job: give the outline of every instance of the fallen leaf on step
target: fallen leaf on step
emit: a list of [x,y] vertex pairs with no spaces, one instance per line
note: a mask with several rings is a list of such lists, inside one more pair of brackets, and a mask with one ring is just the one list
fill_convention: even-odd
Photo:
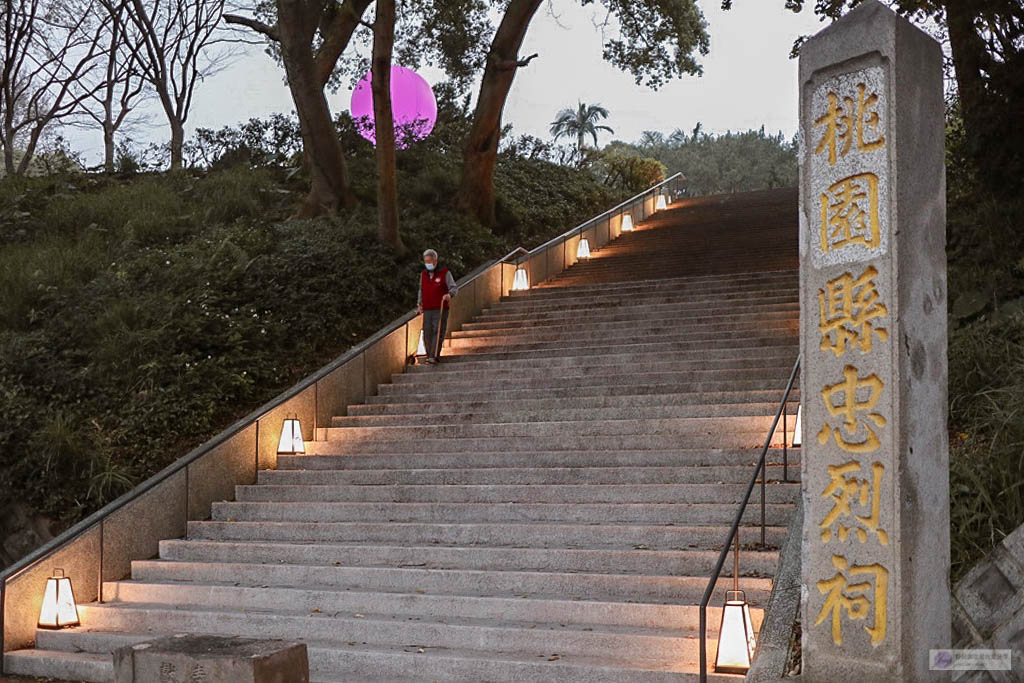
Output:
[[556,655],[555,655],[548,658],[547,661],[555,661],[560,659],[560,657]]
[[356,618],[364,618],[364,615],[360,613],[357,613],[353,616]]
[[427,591],[417,589],[415,592],[418,594],[425,594],[426,592]]
[[355,646],[356,644],[356,642],[354,641],[349,641],[347,644],[350,646]]
[[312,613],[319,613],[322,611],[319,609],[314,609],[313,608]]
[[417,648],[417,653],[425,653],[425,649],[423,648]]

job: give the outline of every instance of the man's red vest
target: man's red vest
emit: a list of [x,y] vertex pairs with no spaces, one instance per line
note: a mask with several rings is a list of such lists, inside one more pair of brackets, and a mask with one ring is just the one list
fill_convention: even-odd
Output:
[[[424,310],[434,310],[442,308],[443,297],[449,290],[446,282],[448,269],[442,265],[431,272],[424,269],[421,274],[422,306]],[[443,307],[448,308],[447,304]]]

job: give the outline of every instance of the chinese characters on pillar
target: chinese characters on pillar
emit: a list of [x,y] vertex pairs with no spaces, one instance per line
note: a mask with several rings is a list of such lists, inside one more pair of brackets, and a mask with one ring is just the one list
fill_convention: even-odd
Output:
[[830,456],[820,465],[827,468],[827,483],[816,492],[818,503],[812,510],[820,533],[819,539],[833,567],[815,581],[822,603],[813,625],[830,629],[832,643],[842,646],[844,630],[861,625],[876,646],[886,638],[889,571],[877,557],[889,557],[876,551],[889,547],[888,525],[881,501],[886,494],[889,456],[886,430],[889,420],[888,376],[878,370],[887,356],[888,328],[887,281],[880,277],[881,258],[886,254],[888,218],[885,210],[887,193],[884,74],[878,66],[832,78],[816,91],[812,104],[811,191],[820,208],[812,260],[822,281],[818,285],[818,349],[826,375],[812,400],[821,401],[822,424],[816,425],[818,442]]

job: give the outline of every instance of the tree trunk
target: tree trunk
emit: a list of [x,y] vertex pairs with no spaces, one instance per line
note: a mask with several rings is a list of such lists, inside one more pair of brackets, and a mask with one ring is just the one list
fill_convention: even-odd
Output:
[[495,223],[495,202],[493,184],[494,172],[500,136],[502,113],[518,67],[518,53],[531,19],[541,4],[541,0],[511,0],[492,42],[485,67],[471,130],[465,150],[459,201],[462,207],[483,224],[490,227]]
[[104,148],[104,168],[107,173],[113,173],[115,170],[115,133],[113,123],[108,119],[103,122]]
[[16,173],[19,175],[24,175],[28,172],[31,162],[34,158],[38,144],[44,130],[49,123],[48,119],[47,121],[40,121],[32,130],[30,134],[24,150],[23,155],[17,166]]
[[4,161],[5,175],[10,176],[15,174],[14,154],[13,145],[9,140],[5,140],[4,149]]
[[376,0],[376,16],[373,29],[372,67],[371,84],[374,111],[376,152],[378,168],[378,210],[380,239],[393,247],[401,254],[406,251],[400,237],[398,219],[396,165],[395,136],[390,85],[390,80],[395,18],[395,0]]
[[288,83],[298,115],[305,157],[309,166],[310,190],[299,211],[299,218],[334,213],[338,208],[355,206],[357,201],[352,191],[340,141],[317,72],[311,45],[311,38],[300,3],[279,1],[277,1],[281,51]]
[[169,116],[169,124],[171,129],[170,146],[170,167],[173,172],[181,169],[183,165],[183,156],[184,128],[182,122],[174,116]]
[[978,118],[985,91],[982,73],[983,65],[987,55],[985,43],[973,24],[977,13],[973,3],[968,0],[947,0],[944,4],[946,12],[946,21],[950,42],[951,53],[964,124],[969,136],[975,135],[980,131]]

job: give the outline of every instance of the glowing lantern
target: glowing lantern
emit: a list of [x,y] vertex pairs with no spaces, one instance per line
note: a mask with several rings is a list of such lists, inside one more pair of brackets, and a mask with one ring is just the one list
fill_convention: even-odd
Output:
[[723,609],[714,671],[721,673],[745,674],[750,667],[755,647],[755,640],[749,608],[742,590],[727,591],[727,598]]
[[631,214],[626,214],[622,216],[621,232],[629,232],[633,231],[633,220]]
[[[437,106],[435,97],[429,83],[415,72],[407,68],[395,65],[391,69],[391,95],[397,147],[404,150],[410,143],[427,137],[434,127],[437,116]],[[375,125],[371,84],[372,74],[368,72],[358,83],[352,94],[350,110],[360,135],[375,145]]]
[[795,448],[801,446],[802,442],[802,404],[799,404],[797,413],[792,444]]
[[280,455],[297,455],[304,454],[304,442],[301,429],[301,426],[296,414],[292,413],[289,417],[285,419],[283,424],[277,452]]
[[416,355],[419,356],[425,356],[427,355],[425,347],[424,337],[424,333],[421,329],[420,333]]
[[518,267],[515,273],[512,289],[514,291],[525,291],[529,289],[529,282],[527,273],[525,269],[521,267]]
[[591,254],[590,253],[589,243],[586,237],[582,237],[580,240],[577,251],[577,258],[582,260],[583,259],[589,259]]
[[666,198],[664,194],[658,194],[656,201],[655,210],[663,210],[667,208],[667,202]]
[[47,579],[43,601],[37,625],[42,628],[57,629],[69,626],[76,626],[80,623],[70,578],[66,577],[62,569],[55,569],[52,577]]

